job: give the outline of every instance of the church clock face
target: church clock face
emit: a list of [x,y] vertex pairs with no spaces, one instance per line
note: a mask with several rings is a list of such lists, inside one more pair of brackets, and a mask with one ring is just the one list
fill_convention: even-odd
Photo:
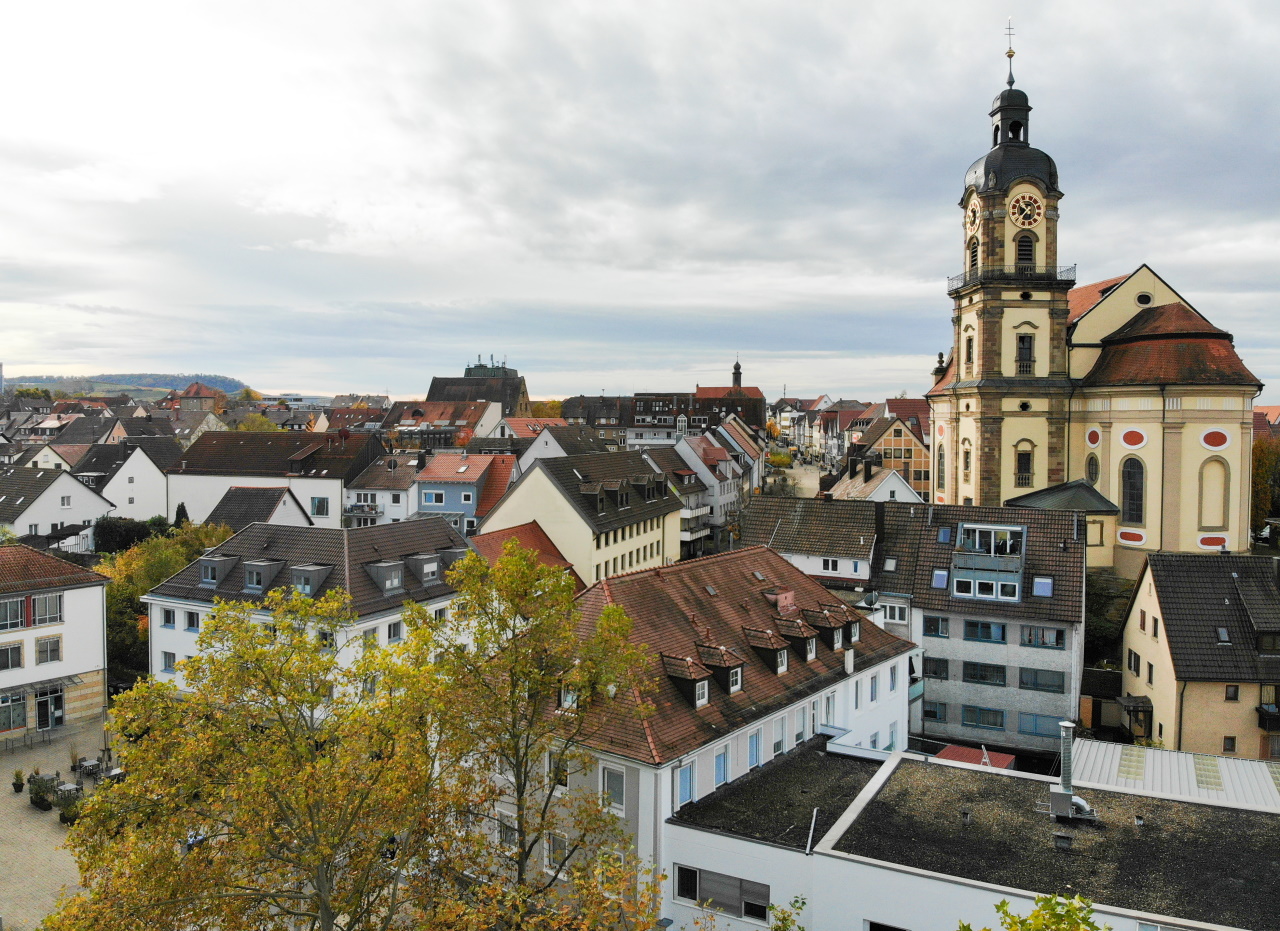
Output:
[[1039,224],[1045,210],[1042,203],[1036,196],[1027,193],[1016,196],[1009,206],[1009,215],[1016,225],[1023,228],[1029,228]]
[[970,204],[966,212],[965,219],[966,230],[970,235],[977,231],[980,219],[980,212],[977,203],[975,202]]

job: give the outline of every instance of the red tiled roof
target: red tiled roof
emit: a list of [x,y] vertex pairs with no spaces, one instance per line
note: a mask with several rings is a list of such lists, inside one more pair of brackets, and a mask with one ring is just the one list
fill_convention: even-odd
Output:
[[1141,310],[1123,326],[1102,340],[1103,348],[1096,363],[1082,383],[1087,386],[1176,384],[1185,385],[1260,385],[1259,380],[1244,365],[1233,347],[1231,335],[1215,327],[1185,304],[1177,302]]
[[[947,760],[978,765],[984,765],[983,757],[985,752],[981,749],[957,745],[949,745],[935,755],[936,759]],[[1016,756],[992,751],[986,751],[987,761],[986,765],[996,769],[1014,769],[1016,764]]]
[[[652,687],[644,694],[653,712],[643,720],[621,716],[606,720],[590,742],[596,749],[659,765],[688,753],[773,714],[821,688],[844,679],[844,650],[831,650],[820,640],[815,660],[807,663],[777,629],[780,621],[797,630],[810,630],[803,622],[804,611],[829,611],[853,621],[863,618],[769,548],[757,546],[618,576],[596,583],[579,597],[584,629],[593,624],[607,605],[619,605],[633,621],[632,642],[645,644],[649,655],[647,675]],[[717,648],[725,648],[744,660],[741,690],[730,694],[717,682],[710,683],[708,704],[695,709],[673,679],[671,665],[706,669]],[[911,650],[911,644],[863,620],[859,642],[853,644],[858,672]],[[792,648],[788,671],[778,676],[752,644],[754,640],[765,650]],[[793,591],[795,606],[780,617],[779,608],[765,593],[786,587]]]
[[1129,278],[1131,274],[1125,274],[1114,278],[1089,284],[1079,285],[1068,292],[1068,324],[1073,323],[1098,304],[1106,292]]
[[565,569],[575,581],[575,594],[585,590],[585,584],[573,569],[572,565],[562,554],[536,521],[470,537],[470,543],[477,553],[491,565],[502,556],[506,542],[514,538],[521,547],[535,551],[543,565]]
[[517,456],[510,454],[499,454],[494,456],[485,476],[484,485],[476,505],[476,518],[486,517],[508,489],[513,471],[517,462]]
[[926,398],[896,398],[885,401],[888,410],[908,424],[911,417],[916,417],[919,425],[918,434],[923,438],[927,438],[929,434],[930,420],[930,407]]
[[100,574],[21,544],[0,545],[0,594],[5,594],[107,583],[108,579]]
[[[495,454],[463,454],[445,452],[431,456],[417,475],[417,480],[436,482],[459,482],[469,484],[477,483],[479,478],[499,456]],[[515,458],[508,456],[504,458]]]
[[1262,412],[1268,421],[1272,425],[1280,424],[1280,405],[1273,405],[1269,406],[1254,406],[1255,412]]
[[695,391],[695,397],[705,399],[732,397],[746,397],[764,399],[763,392],[757,387],[710,387],[698,386]]
[[178,397],[187,398],[214,398],[218,397],[218,392],[208,386],[198,382],[192,382]]
[[1255,438],[1262,437],[1267,437],[1273,435],[1273,430],[1272,425],[1263,411],[1256,408],[1253,411],[1253,430]]
[[93,447],[94,444],[50,444],[50,448],[73,467],[78,464]]
[[525,438],[535,437],[544,429],[549,426],[569,426],[564,418],[523,418],[507,417],[504,422],[515,436]]
[[949,389],[956,379],[956,368],[954,356],[947,359],[945,371],[943,375],[930,390],[926,392],[926,397],[934,397],[942,395]]

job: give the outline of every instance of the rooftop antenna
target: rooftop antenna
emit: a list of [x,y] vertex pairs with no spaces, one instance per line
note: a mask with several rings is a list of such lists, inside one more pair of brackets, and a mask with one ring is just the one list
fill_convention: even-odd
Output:
[[1006,33],[1008,41],[1008,48],[1006,52],[1009,67],[1007,84],[1011,89],[1014,85],[1014,77],[1012,71],[1012,63],[1015,53],[1012,47],[1012,39],[1015,34],[1012,25],[1012,19],[1010,16],[1006,29]]

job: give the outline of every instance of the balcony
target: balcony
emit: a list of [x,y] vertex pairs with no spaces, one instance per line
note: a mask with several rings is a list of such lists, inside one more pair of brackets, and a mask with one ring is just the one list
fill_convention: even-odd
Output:
[[924,693],[924,679],[919,679],[909,684],[908,695],[909,702],[913,702],[921,698]]
[[1280,708],[1274,704],[1264,704],[1257,707],[1259,728],[1268,733],[1280,733]]
[[343,516],[378,517],[383,516],[384,510],[382,506],[375,504],[356,503],[344,505],[343,512]]
[[990,555],[982,553],[974,553],[958,550],[953,553],[953,569],[964,569],[1016,573],[1022,572],[1023,562],[1021,555]]
[[950,277],[948,281],[948,292],[952,294],[967,286],[978,283],[992,283],[1006,285],[1037,284],[1042,286],[1046,284],[1074,284],[1076,277],[1076,266],[1046,266],[1024,265],[1000,266],[984,265],[969,269],[959,275]]
[[679,516],[683,519],[691,519],[701,517],[711,513],[711,507],[709,504],[700,506],[682,508]]
[[1035,374],[1035,359],[1018,359],[1016,362],[1016,374],[1019,376],[1031,376]]

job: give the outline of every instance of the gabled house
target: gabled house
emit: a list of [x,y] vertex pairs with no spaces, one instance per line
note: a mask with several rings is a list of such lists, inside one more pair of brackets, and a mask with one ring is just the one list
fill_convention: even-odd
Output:
[[87,487],[97,490],[117,507],[112,516],[142,520],[168,514],[168,483],[165,471],[182,456],[182,449],[173,438],[153,437],[142,440],[128,440],[112,444],[97,444],[91,447],[72,469],[72,474]]
[[632,423],[634,408],[634,399],[628,396],[601,396],[576,396],[562,400],[561,411],[562,417],[571,425],[583,426],[593,431],[600,438],[616,449],[625,447],[627,427]]
[[1120,703],[1125,715],[1124,726],[1133,738],[1157,741],[1171,750],[1280,761],[1280,562],[1270,557],[1234,555],[1209,556],[1152,553],[1137,580],[1125,620],[1123,642],[1125,669]]
[[527,471],[536,459],[613,452],[617,449],[608,440],[597,436],[598,432],[576,424],[550,426],[538,433],[520,455],[519,466],[519,473]]
[[[368,645],[395,643],[404,636],[404,604],[412,601],[434,612],[445,611],[455,592],[444,579],[450,563],[469,552],[465,540],[441,519],[427,519],[363,528],[294,527],[255,523],[212,549],[144,596],[150,627],[149,645],[152,676],[182,685],[181,661],[196,655],[199,630],[218,599],[259,603],[273,590],[292,590],[317,598],[339,589],[350,595],[356,620],[337,631],[330,645],[349,656]],[[257,617],[266,624],[271,616],[264,610]]]
[[466,366],[463,377],[433,377],[427,396],[427,402],[478,402],[499,404],[499,416],[531,417],[532,412],[525,379],[513,368],[493,363],[486,365],[478,358],[477,364]]
[[24,545],[0,545],[0,736],[8,740],[24,738],[28,731],[46,732],[68,725],[106,724],[105,576]]
[[487,533],[475,534],[469,538],[469,543],[478,555],[492,565],[503,556],[505,545],[514,539],[521,547],[535,552],[541,564],[562,569],[569,573],[575,584],[575,594],[585,591],[586,585],[574,570],[570,563],[535,521]]
[[470,536],[508,490],[516,464],[516,456],[507,454],[489,454],[473,455],[463,453],[440,453],[429,458],[416,475],[412,491],[416,514],[440,516],[458,530]]
[[724,446],[719,443],[713,433],[700,436],[688,436],[672,447],[707,487],[710,507],[709,519],[717,547],[728,547],[728,528],[735,522],[744,502],[743,469]]
[[639,451],[539,459],[506,492],[480,526],[485,534],[536,520],[582,579],[592,582],[635,569],[665,565],[676,560],[680,552],[679,515],[683,502],[671,489],[663,473],[647,462]]
[[756,496],[741,515],[741,544],[745,546],[768,546],[809,577],[829,588],[839,590],[862,591],[868,588],[872,572],[871,560],[877,544],[883,537],[883,514],[861,501]]
[[463,445],[474,436],[488,436],[502,418],[502,405],[497,401],[433,400],[423,401],[395,402],[385,414],[382,426],[383,431],[394,436],[397,448],[410,447],[424,449],[447,448]]
[[334,434],[310,434],[239,432],[208,432],[186,449],[178,461],[168,469],[170,520],[179,504],[185,504],[191,520],[202,523],[228,489],[237,486],[289,486],[317,526],[339,528],[346,487],[361,474],[370,463],[386,453],[380,441],[374,436],[354,435],[346,439]]
[[344,526],[362,527],[407,520],[417,512],[414,489],[418,468],[419,456],[401,455],[380,456],[346,487],[343,508]]
[[542,431],[551,426],[567,426],[568,422],[562,418],[505,417],[498,425],[493,435],[499,438],[512,437],[531,439],[538,436]]
[[829,494],[836,500],[848,500],[899,501],[911,503],[923,503],[924,499],[908,482],[899,471],[882,463],[880,455],[863,453],[864,458],[848,458],[846,471],[829,490]]
[[94,548],[93,524],[114,509],[114,504],[97,491],[79,483],[68,470],[47,470],[10,467],[0,471],[0,528],[8,529],[27,542],[74,552],[91,552]]
[[199,382],[194,382],[176,396],[176,408],[183,411],[200,411],[216,413],[219,401],[225,396],[220,392]]
[[711,519],[711,496],[710,489],[697,473],[673,447],[659,447],[644,451],[644,458],[655,468],[663,472],[671,486],[679,496],[682,504],[680,512],[680,559],[696,558],[707,553],[709,544],[713,543]]
[[255,523],[302,527],[314,526],[314,522],[288,487],[249,486],[229,488],[204,520],[205,524],[226,526],[236,533]]
[[865,459],[869,453],[877,454],[882,465],[899,473],[917,495],[927,499],[931,485],[929,448],[921,436],[907,422],[896,416],[892,415],[875,419],[864,428],[850,433],[850,454]]
[[175,409],[172,413],[171,423],[174,437],[185,447],[189,447],[207,433],[228,431],[226,424],[210,411]]

